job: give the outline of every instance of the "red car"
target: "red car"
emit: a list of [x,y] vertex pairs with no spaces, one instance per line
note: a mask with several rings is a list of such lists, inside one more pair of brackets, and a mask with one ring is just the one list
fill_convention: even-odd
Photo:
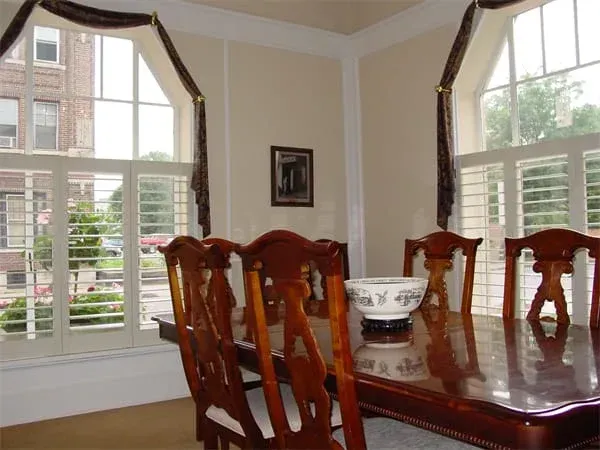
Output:
[[171,235],[165,234],[153,234],[140,238],[140,248],[143,253],[155,253],[158,246],[167,244],[173,239]]

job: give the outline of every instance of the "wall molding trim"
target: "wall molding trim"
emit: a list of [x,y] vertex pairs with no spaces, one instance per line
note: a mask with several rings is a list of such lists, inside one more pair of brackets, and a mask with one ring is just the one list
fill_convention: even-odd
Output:
[[451,23],[458,25],[470,0],[425,0],[425,1],[369,27],[355,33],[348,37],[346,48],[347,55],[361,57],[411,39],[427,32]]
[[[77,0],[81,3],[99,8],[119,11],[149,13],[155,11],[167,29],[209,37],[248,43],[314,55],[340,59],[350,56],[360,57],[402,42],[449,23],[458,23],[470,0],[426,0],[391,17],[351,35],[345,35],[315,28],[250,15],[197,4],[188,3],[182,0]],[[24,0],[0,0],[6,2],[22,4]]]

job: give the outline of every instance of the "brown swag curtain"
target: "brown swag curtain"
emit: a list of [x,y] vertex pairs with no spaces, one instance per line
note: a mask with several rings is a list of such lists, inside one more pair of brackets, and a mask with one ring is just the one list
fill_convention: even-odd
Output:
[[448,220],[452,213],[455,191],[454,148],[453,135],[452,87],[462,64],[470,38],[476,8],[491,9],[498,9],[519,3],[526,0],[474,0],[468,7],[464,15],[457,35],[446,63],[440,83],[436,88],[437,94],[437,148],[438,170],[437,193],[437,223],[443,230],[447,230]]
[[180,58],[166,30],[155,14],[127,13],[104,10],[78,4],[64,0],[26,0],[17,13],[0,39],[0,58],[4,55],[17,39],[36,5],[41,7],[49,12],[80,25],[102,29],[112,29],[129,28],[148,25],[156,27],[159,36],[182,83],[192,98],[194,105],[194,149],[193,162],[194,166],[191,187],[195,191],[198,210],[198,223],[202,226],[204,238],[211,233],[209,194],[206,127],[205,99]]

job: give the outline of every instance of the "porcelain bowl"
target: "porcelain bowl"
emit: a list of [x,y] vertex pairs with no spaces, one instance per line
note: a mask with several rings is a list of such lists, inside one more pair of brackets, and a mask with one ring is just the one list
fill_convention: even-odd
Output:
[[383,278],[372,278],[350,279],[344,281],[346,293],[349,300],[359,312],[363,313],[366,319],[387,321],[408,318],[411,312],[418,308],[424,296],[428,283],[428,279],[415,277],[393,277]]

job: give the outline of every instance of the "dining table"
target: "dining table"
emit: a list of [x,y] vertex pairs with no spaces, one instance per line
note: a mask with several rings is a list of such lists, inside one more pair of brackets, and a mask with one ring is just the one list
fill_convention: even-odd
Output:
[[[412,312],[410,329],[393,333],[366,333],[361,326],[362,315],[349,305],[348,322],[358,401],[365,413],[390,417],[485,448],[516,449],[584,448],[600,440],[600,330],[581,325],[509,319],[496,316],[443,312],[435,308]],[[332,345],[326,300],[311,300],[305,304],[310,323],[328,368],[327,388],[335,398],[335,373],[332,361]],[[244,308],[235,308],[232,315],[232,326],[240,366],[259,373],[258,359]],[[267,319],[274,363],[278,376],[285,380],[287,374],[282,352],[285,321],[285,306],[280,304],[267,307]],[[160,337],[172,342],[178,342],[172,313],[152,317],[158,323]]]

